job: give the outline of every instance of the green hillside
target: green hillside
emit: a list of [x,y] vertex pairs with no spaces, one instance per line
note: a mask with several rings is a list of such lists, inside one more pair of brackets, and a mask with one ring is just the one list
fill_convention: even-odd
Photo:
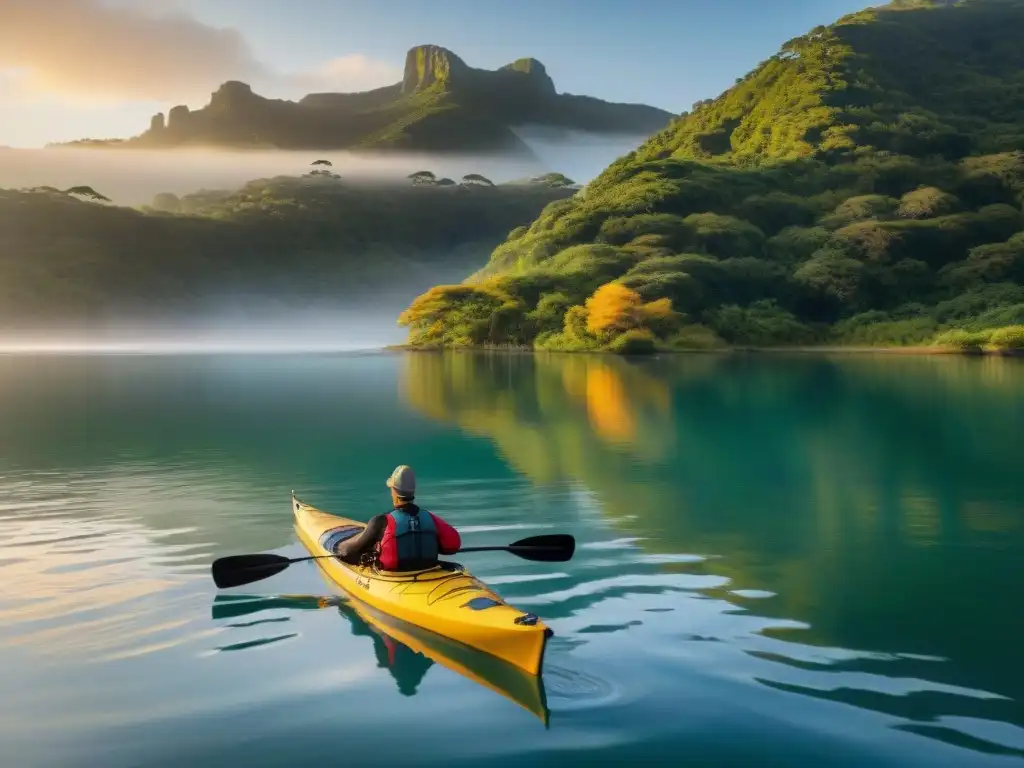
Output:
[[[438,286],[416,300],[402,316],[415,345],[517,344],[548,348],[634,350],[732,345],[852,344],[871,345],[942,343],[963,346],[984,345],[994,329],[1024,323],[1024,50],[1024,0],[976,0],[962,3],[902,2],[861,12],[792,40],[716,100],[701,102],[635,151],[619,159],[575,197],[550,204],[532,225],[513,231],[482,270],[460,286]],[[991,343],[1002,346],[1024,341],[1021,329],[998,332]]]
[[296,102],[266,98],[253,92],[248,84],[236,81],[225,82],[212,96],[208,105],[193,111],[183,104],[154,116],[148,130],[129,140],[81,140],[64,146],[143,148],[206,146],[294,149],[336,149],[465,153],[504,152],[531,154],[513,130],[518,126],[533,125],[603,134],[651,135],[668,124],[673,114],[647,105],[612,103],[589,97],[558,93],[543,65],[534,59],[521,59],[494,71],[472,68],[449,49],[425,44],[408,50],[402,82],[361,93],[315,93]]
[[480,177],[468,178],[461,184],[424,173],[414,182],[373,183],[348,181],[319,168],[308,176],[253,180],[238,190],[205,190],[180,197],[162,193],[143,211],[95,201],[89,188],[0,190],[0,330],[8,331],[122,318],[163,318],[219,308],[224,301],[238,301],[256,312],[269,306],[301,308],[310,305],[339,307],[372,300],[379,306],[399,306],[443,273],[455,280],[479,263],[512,227],[531,221],[547,203],[572,195],[571,180],[539,178],[531,183],[491,185]]

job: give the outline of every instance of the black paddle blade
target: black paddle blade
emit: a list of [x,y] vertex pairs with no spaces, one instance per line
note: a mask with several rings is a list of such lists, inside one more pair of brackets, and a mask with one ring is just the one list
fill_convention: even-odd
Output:
[[542,562],[564,562],[570,560],[573,556],[575,548],[575,540],[573,536],[568,534],[552,534],[529,537],[515,542],[509,546],[510,551],[517,555],[526,559]]
[[292,561],[287,558],[279,555],[268,553],[264,554],[249,554],[224,557],[217,560],[211,566],[212,577],[217,587],[223,589],[251,583],[274,575],[286,569]]

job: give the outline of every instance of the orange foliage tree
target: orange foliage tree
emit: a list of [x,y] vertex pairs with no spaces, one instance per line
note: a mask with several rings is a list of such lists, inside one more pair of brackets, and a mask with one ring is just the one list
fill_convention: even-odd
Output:
[[601,335],[622,332],[638,326],[641,321],[641,312],[642,300],[639,294],[620,283],[610,282],[599,287],[591,297],[587,299],[585,305],[588,312],[587,329],[592,333]]
[[616,335],[636,328],[647,328],[660,334],[675,326],[681,318],[672,308],[670,299],[664,298],[644,303],[639,293],[618,282],[610,282],[599,287],[585,303],[587,312],[587,330],[594,335],[603,336]]

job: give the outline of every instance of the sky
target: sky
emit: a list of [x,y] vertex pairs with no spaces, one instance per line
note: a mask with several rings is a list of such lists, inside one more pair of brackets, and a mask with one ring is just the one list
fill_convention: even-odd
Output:
[[471,66],[492,69],[531,55],[543,63],[559,91],[656,106],[675,112],[686,110],[697,100],[715,97],[791,38],[875,3],[860,0],[474,0],[65,0],[0,0],[0,146],[31,147],[79,138],[131,137],[147,129],[151,115],[182,103],[199,109],[221,82],[232,79],[247,81],[258,94],[295,100],[310,92],[364,90],[400,81],[406,50],[429,42],[449,48]]

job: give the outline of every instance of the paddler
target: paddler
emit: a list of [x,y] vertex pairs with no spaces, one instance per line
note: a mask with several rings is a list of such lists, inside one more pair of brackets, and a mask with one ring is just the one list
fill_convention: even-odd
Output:
[[421,508],[415,504],[416,477],[411,467],[399,464],[385,483],[391,492],[392,508],[390,512],[373,516],[359,535],[338,543],[334,552],[347,562],[357,564],[363,562],[366,555],[371,555],[379,568],[390,571],[410,571],[427,569],[436,566],[439,554],[454,555],[462,545],[458,531],[437,515]]

